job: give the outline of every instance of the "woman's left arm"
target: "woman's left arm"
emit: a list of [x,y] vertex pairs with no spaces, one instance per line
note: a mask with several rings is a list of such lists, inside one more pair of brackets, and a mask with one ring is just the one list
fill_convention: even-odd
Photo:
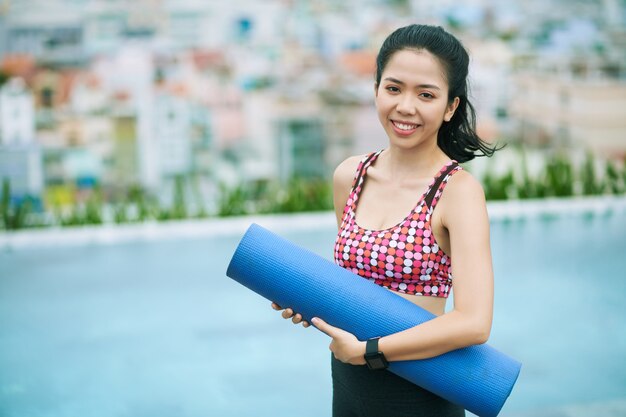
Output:
[[[460,348],[486,342],[490,334],[493,308],[493,275],[489,231],[489,224],[484,193],[480,184],[469,174],[462,171],[452,177],[437,207],[443,225],[449,232],[453,274],[454,278],[454,306],[451,311],[407,330],[381,338],[379,342],[379,350],[383,352],[389,361],[415,360],[433,357]],[[336,339],[332,333],[339,331],[338,335],[341,340],[334,340],[336,351],[331,347],[338,359],[350,359],[351,363],[362,363],[359,352],[364,350],[364,342],[357,341],[353,336],[322,322],[318,324],[314,322],[315,325]]]
[[449,231],[453,279],[454,305],[451,311],[405,331],[382,338],[379,343],[379,348],[390,361],[422,359],[436,356],[463,347],[484,343],[488,340],[491,328],[493,309],[493,274],[489,232],[489,223],[484,193],[480,184],[469,174],[461,172],[452,177],[437,207],[442,210],[440,217],[444,227]]

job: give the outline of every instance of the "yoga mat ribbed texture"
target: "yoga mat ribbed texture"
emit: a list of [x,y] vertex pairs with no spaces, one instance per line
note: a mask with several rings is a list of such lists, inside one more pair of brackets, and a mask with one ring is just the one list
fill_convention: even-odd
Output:
[[[241,240],[228,267],[227,275],[258,294],[285,307],[290,307],[308,320],[316,316],[333,325],[352,333],[360,340],[392,334],[415,326],[433,318],[432,314],[397,295],[323,258],[280,237],[256,224],[252,224]],[[520,371],[520,363],[485,344],[459,349],[430,359],[391,362],[388,370],[482,417],[497,416],[510,393]]]

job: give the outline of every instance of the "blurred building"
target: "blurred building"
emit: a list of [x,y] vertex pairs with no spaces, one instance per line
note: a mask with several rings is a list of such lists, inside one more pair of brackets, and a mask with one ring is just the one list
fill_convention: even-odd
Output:
[[[151,183],[141,181],[140,153],[141,149],[137,133],[138,129],[138,119],[136,110],[128,103],[128,97],[122,93],[119,93],[115,107],[112,111],[111,117],[113,124],[113,152],[110,167],[110,175],[109,179],[114,186],[119,188],[124,189],[137,184],[155,185]],[[143,162],[148,158],[152,159],[152,155],[151,151],[147,150],[143,155]]]
[[44,174],[42,167],[42,157],[40,148],[33,144],[28,145],[14,146],[6,146],[0,145],[0,181],[9,180],[12,198],[19,200],[28,197],[36,200],[40,200],[43,189]]
[[[0,114],[0,141],[40,143],[46,186],[64,190],[63,195],[99,184],[112,190],[137,185],[164,196],[175,178],[189,178],[212,199],[218,184],[235,185],[242,182],[286,181],[293,177],[329,178],[334,167],[348,156],[384,148],[388,141],[376,115],[373,90],[376,52],[384,38],[396,27],[416,22],[442,25],[452,31],[467,45],[471,56],[470,95],[477,111],[479,134],[487,140],[520,137],[526,141],[591,148],[612,155],[624,154],[624,93],[626,37],[626,15],[623,1],[539,0],[500,3],[489,0],[454,1],[398,0],[350,0],[344,1],[268,0],[263,2],[182,0],[0,0],[0,72],[25,80],[24,97],[30,96],[32,113],[27,120]],[[19,104],[16,98],[8,111],[15,112]]]
[[57,0],[22,0],[9,2],[6,12],[4,45],[0,50],[4,49],[5,54],[18,53],[26,54],[36,57],[39,62],[56,65],[77,65],[83,62],[84,58],[83,43],[83,30],[82,19],[83,9]]
[[13,78],[1,87],[0,94],[0,142],[4,145],[25,145],[35,143],[34,108],[33,97],[22,78]]
[[160,154],[159,161],[160,175],[169,177],[189,173],[191,166],[191,133],[192,111],[191,104],[183,96],[164,91],[155,93],[154,102],[154,128],[153,139],[157,144]]
[[4,56],[6,52],[7,45],[5,39],[7,39],[7,28],[8,24],[7,21],[7,17],[9,10],[9,4],[8,0],[0,0],[0,59]]
[[515,78],[516,91],[515,98],[511,103],[511,111],[519,124],[521,139],[528,142],[549,142],[558,146],[566,146],[588,149],[609,157],[618,157],[626,155],[626,79],[620,76],[626,73],[619,63],[597,62],[587,58],[579,61],[564,62],[561,67],[541,68],[519,74]]
[[285,182],[292,178],[315,179],[323,179],[328,177],[328,170],[325,151],[327,146],[323,123],[319,116],[292,118],[277,120],[276,125],[278,145],[279,161],[278,171],[280,180]]
[[22,78],[11,78],[4,85],[0,86],[0,180],[8,179],[11,184],[11,189],[13,197],[39,197],[43,189],[43,178],[42,159],[40,148],[35,139],[34,99]]
[[[154,37],[163,31],[166,22],[162,7],[163,0],[136,0],[132,1],[120,0],[91,0],[86,2],[82,11],[83,45],[86,56],[91,58],[104,54],[114,53],[126,43],[132,43],[141,42],[149,44]],[[70,7],[68,0],[55,0]]]

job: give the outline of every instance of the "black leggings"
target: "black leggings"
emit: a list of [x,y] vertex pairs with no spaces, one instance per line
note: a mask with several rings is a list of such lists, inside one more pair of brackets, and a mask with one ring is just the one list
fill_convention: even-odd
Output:
[[365,366],[356,366],[342,363],[332,356],[333,403],[333,417],[461,417],[466,415],[464,409],[386,370],[380,371],[371,371]]

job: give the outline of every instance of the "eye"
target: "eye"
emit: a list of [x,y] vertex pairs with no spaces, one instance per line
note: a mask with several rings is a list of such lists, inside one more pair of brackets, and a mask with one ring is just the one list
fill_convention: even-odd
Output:
[[392,93],[396,93],[400,92],[400,89],[396,86],[390,85],[385,88],[386,90]]
[[435,97],[434,95],[428,92],[423,92],[419,94],[421,95],[420,96],[425,98],[428,99],[434,99]]

